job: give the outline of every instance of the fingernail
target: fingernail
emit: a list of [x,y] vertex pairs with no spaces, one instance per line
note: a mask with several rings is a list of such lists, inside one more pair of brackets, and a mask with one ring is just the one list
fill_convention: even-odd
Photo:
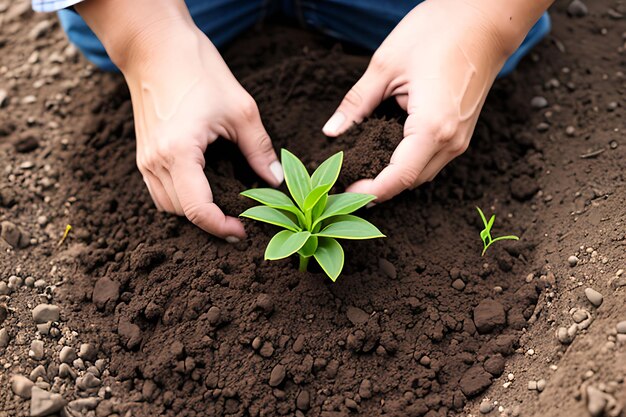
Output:
[[341,112],[336,112],[326,123],[322,129],[326,135],[336,134],[345,121],[347,117]]
[[369,203],[364,207],[367,209],[369,209],[375,206],[376,204],[375,202],[371,202]]
[[277,160],[270,164],[269,168],[277,182],[280,184],[284,181],[284,176],[282,164]]
[[236,243],[240,242],[240,239],[234,236],[229,236],[224,239],[229,243]]

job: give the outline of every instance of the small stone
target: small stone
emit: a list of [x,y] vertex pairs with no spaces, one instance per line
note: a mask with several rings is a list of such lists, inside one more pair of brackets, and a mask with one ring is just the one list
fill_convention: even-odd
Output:
[[0,89],[0,108],[5,106],[4,105],[8,102],[7,97],[8,99],[8,94],[6,90],[2,89]]
[[505,367],[505,361],[502,355],[498,354],[491,357],[485,361],[484,365],[484,369],[492,375],[496,377],[500,376],[503,372]]
[[39,142],[35,136],[29,134],[24,136],[13,142],[13,146],[18,153],[27,153],[33,151],[39,147]]
[[38,417],[47,416],[59,412],[66,404],[66,402],[60,394],[54,394],[35,386],[32,389],[32,394],[30,406],[30,417]]
[[587,298],[592,305],[597,308],[601,306],[603,302],[603,298],[602,294],[595,290],[591,288],[586,288],[584,292]]
[[466,285],[463,280],[459,279],[455,279],[457,280],[453,281],[452,286],[455,289],[459,291],[462,291],[465,287]]
[[359,387],[358,393],[361,398],[366,399],[371,398],[372,394],[372,385],[370,380],[368,379],[363,379]]
[[297,336],[297,337],[293,344],[292,348],[295,353],[299,353],[303,350],[305,341],[305,336],[301,334]]
[[302,390],[298,395],[296,399],[296,405],[297,409],[304,411],[307,411],[310,407],[310,395],[308,391],[306,390]]
[[38,366],[34,368],[31,372],[29,376],[30,381],[37,381],[37,379],[41,377],[42,379],[46,379],[47,373],[46,368],[42,365],[38,365]]
[[76,379],[76,387],[83,391],[99,387],[101,384],[101,380],[90,373],[85,373],[84,376],[80,377]]
[[576,256],[573,255],[567,258],[569,259],[567,260],[570,267],[574,267],[578,264],[579,260]]
[[92,344],[88,343],[84,343],[80,345],[80,346],[78,354],[78,357],[84,360],[86,360],[93,363],[97,356],[97,349]]
[[355,410],[358,408],[358,404],[353,399],[347,398],[346,398],[344,402],[345,405],[348,409]]
[[206,317],[210,324],[214,326],[218,324],[220,322],[221,314],[221,310],[220,308],[216,306],[211,306],[213,307],[210,307],[206,314]]
[[397,273],[396,268],[391,262],[384,258],[379,258],[379,268],[383,274],[384,274],[389,278],[395,280],[397,277]]
[[121,319],[118,325],[118,333],[120,337],[122,343],[126,348],[130,350],[134,349],[139,346],[142,340],[141,329],[136,324],[132,323],[126,319]]
[[488,400],[484,399],[485,400],[482,400],[479,406],[479,409],[480,413],[484,414],[488,414],[489,413],[495,408],[495,404],[492,402]]
[[483,334],[488,333],[497,327],[506,324],[506,315],[502,304],[492,299],[483,299],[474,310],[473,314],[475,326],[479,333]]
[[66,378],[70,377],[74,380],[76,378],[76,374],[73,370],[68,364],[63,363],[59,365],[58,375],[62,378]]
[[575,135],[576,129],[572,126],[567,126],[565,130],[566,135],[570,137],[573,137]]
[[586,391],[587,397],[587,407],[589,412],[592,417],[598,417],[603,415],[608,401],[605,393],[596,388],[592,386],[588,386]]
[[359,308],[350,305],[347,309],[346,314],[348,319],[352,324],[356,326],[360,324],[364,324],[369,320],[369,316],[366,312]]
[[10,341],[10,336],[7,329],[6,328],[2,328],[1,330],[0,328],[0,348],[4,348],[8,346]]
[[13,375],[11,378],[11,388],[15,394],[24,399],[27,399],[31,398],[31,392],[34,385],[33,381],[32,381],[24,376],[20,375]]
[[83,412],[95,409],[100,401],[100,398],[94,397],[87,398],[80,398],[69,402],[68,407],[79,412]]
[[35,279],[31,276],[28,277],[24,280],[26,286],[30,288],[34,287]]
[[286,373],[286,368],[282,365],[278,364],[272,369],[269,380],[269,385],[272,387],[276,387],[280,385],[283,381],[285,379]]
[[534,381],[528,381],[528,390],[537,390],[537,381],[532,380]]
[[259,353],[262,357],[267,358],[271,357],[273,355],[274,351],[273,345],[269,342],[265,342],[259,351]]
[[425,355],[421,357],[419,363],[423,366],[430,366],[431,362],[431,358],[426,355]]
[[11,287],[10,289],[6,282],[2,281],[0,281],[0,295],[10,295],[11,293]]
[[51,327],[51,322],[46,322],[48,323],[37,324],[37,330],[40,334],[44,335],[48,335],[50,333]]
[[264,293],[258,295],[256,301],[256,308],[258,308],[262,310],[265,314],[269,314],[273,311],[274,307],[273,301],[269,295]]
[[92,300],[98,309],[104,309],[108,308],[113,309],[119,297],[119,290],[120,286],[118,282],[112,280],[105,276],[99,279],[96,283],[93,291]]
[[545,388],[547,384],[546,380],[545,379],[541,379],[537,381],[537,391],[542,392]]
[[59,361],[60,359],[61,363],[65,363],[68,364],[73,362],[76,358],[76,354],[75,350],[71,347],[67,346],[64,346],[61,350],[59,356]]
[[258,350],[261,348],[263,341],[261,337],[257,336],[252,341],[251,345],[254,350]]
[[25,247],[29,245],[30,238],[27,234],[23,233],[21,229],[13,223],[8,221],[4,221],[0,223],[0,237],[8,243],[8,244],[14,248],[18,248],[20,249]]
[[38,304],[32,311],[32,315],[34,320],[36,324],[51,322],[57,322],[60,317],[60,309],[58,306],[49,304]]
[[482,366],[476,365],[465,372],[459,382],[459,386],[464,395],[469,398],[477,395],[485,391],[492,383],[490,374],[484,370]]
[[546,132],[548,129],[549,131],[550,126],[548,123],[544,122],[541,122],[537,124],[536,128],[538,132]]
[[572,315],[572,319],[573,319],[575,323],[579,324],[590,317],[590,313],[586,310],[582,309],[576,309]]
[[34,26],[33,26],[28,35],[29,39],[34,41],[44,36],[51,28],[53,24],[50,20],[43,20],[39,22]]
[[548,106],[548,102],[546,98],[542,96],[536,96],[531,99],[531,107],[532,107],[536,109],[540,109],[544,108]]
[[34,360],[39,360],[43,359],[44,355],[44,345],[43,341],[39,340],[33,340],[30,349],[28,353],[29,357],[33,359]]
[[[619,334],[626,334],[626,320],[620,322],[616,325],[616,329]],[[0,345],[1,347],[1,343],[0,341]],[[1,341],[1,337],[0,339]]]
[[567,9],[567,13],[571,16],[574,17],[583,17],[587,15],[588,13],[588,9],[586,5],[580,0],[573,0],[569,5]]

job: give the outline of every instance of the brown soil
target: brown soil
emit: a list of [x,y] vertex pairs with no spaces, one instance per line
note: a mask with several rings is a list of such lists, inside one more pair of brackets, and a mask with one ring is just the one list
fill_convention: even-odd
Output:
[[[589,3],[590,15],[579,19],[568,18],[562,1],[553,8],[554,32],[512,76],[495,83],[468,151],[443,171],[434,182],[362,213],[389,237],[383,240],[345,243],[346,265],[342,277],[334,284],[318,271],[298,273],[296,261],[263,262],[263,250],[274,228],[246,221],[248,239],[233,246],[214,239],[182,219],[156,212],[135,166],[133,121],[128,92],[120,75],[100,73],[69,49],[57,27],[34,41],[22,42],[36,24],[50,15],[34,15],[17,2],[0,15],[1,88],[8,90],[8,102],[0,113],[0,220],[10,220],[32,237],[25,249],[4,248],[0,257],[0,280],[12,275],[45,279],[51,288],[21,289],[2,301],[10,308],[4,322],[13,338],[7,349],[0,348],[0,416],[27,415],[28,403],[13,395],[6,381],[12,373],[28,374],[38,363],[28,359],[28,348],[36,333],[29,310],[47,294],[62,308],[62,340],[43,336],[50,353],[63,344],[95,343],[109,366],[102,379],[113,395],[100,402],[95,415],[265,416],[286,415],[335,417],[344,415],[437,416],[477,414],[482,398],[495,399],[508,415],[587,415],[585,399],[578,395],[581,385],[596,385],[626,405],[626,346],[615,342],[615,323],[626,318],[626,280],[614,277],[626,265],[625,152],[623,26],[606,12],[624,6],[607,0]],[[338,190],[356,179],[373,175],[383,167],[402,134],[402,111],[386,102],[374,116],[336,140],[328,140],[319,130],[349,88],[363,72],[368,57],[348,54],[325,38],[281,26],[271,25],[232,44],[224,55],[243,86],[255,97],[275,147],[291,149],[310,169],[341,149],[347,154]],[[259,183],[233,146],[224,142],[209,147],[206,171],[219,204],[234,216],[250,205],[237,193]],[[494,234],[517,234],[522,240],[497,244],[483,258],[477,205],[497,215]],[[588,309],[595,321],[568,346],[561,345],[554,335],[557,327],[570,325],[572,307]],[[47,380],[69,400],[85,395],[51,373]],[[605,302],[596,310],[582,294],[587,286],[603,293]],[[528,380],[547,379],[543,393],[527,390]],[[530,108],[535,95],[546,96],[549,106],[540,110]],[[56,244],[67,223],[75,228],[59,249]],[[575,268],[567,265],[570,254],[581,259]],[[605,150],[593,158],[579,157],[599,149]],[[58,364],[58,354],[43,362]],[[513,372],[512,385],[502,387]]]

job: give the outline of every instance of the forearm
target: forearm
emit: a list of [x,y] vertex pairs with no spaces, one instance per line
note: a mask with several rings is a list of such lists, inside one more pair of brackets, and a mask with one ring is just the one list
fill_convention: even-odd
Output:
[[75,8],[102,42],[113,62],[124,72],[131,62],[141,62],[149,59],[149,55],[154,51],[165,47],[165,43],[174,42],[177,35],[190,33],[196,28],[183,0],[87,0],[76,5]]

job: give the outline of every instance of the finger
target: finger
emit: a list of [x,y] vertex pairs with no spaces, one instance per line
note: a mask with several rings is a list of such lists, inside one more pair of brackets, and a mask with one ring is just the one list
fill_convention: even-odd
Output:
[[437,143],[430,134],[428,129],[413,128],[417,122],[417,114],[408,115],[405,125],[405,137],[396,148],[387,167],[382,170],[376,178],[360,180],[352,185],[345,191],[370,194],[377,196],[376,202],[383,202],[395,196],[405,190],[413,187],[424,169],[437,152]]
[[408,102],[408,94],[398,94],[400,95],[396,95],[395,98],[398,104],[402,109],[406,111],[407,110]]
[[275,187],[279,186],[284,180],[283,170],[272,144],[272,142],[263,125],[256,104],[252,101],[253,105],[242,123],[240,122],[236,130],[236,141],[242,153],[256,173],[268,183]]
[[150,172],[145,172],[143,176],[144,181],[146,184],[149,192],[155,205],[159,211],[164,211],[172,213],[175,213],[175,209],[161,183],[159,179]]
[[163,189],[167,195],[171,203],[175,213],[182,216],[184,213],[175,188],[169,172],[164,168],[160,168],[156,171],[156,175],[160,181]]
[[364,74],[350,90],[346,95],[335,112],[326,123],[322,129],[325,135],[335,137],[341,134],[354,124],[360,123],[365,117],[369,116],[372,112],[386,97],[386,91],[389,80],[373,67],[370,62],[370,65]]
[[185,216],[193,223],[210,234],[223,238],[230,242],[235,242],[245,237],[245,232],[242,224],[238,219],[226,216],[214,202],[210,186],[199,161],[187,160],[183,163],[175,163],[170,170],[171,177],[180,203]]
[[413,187],[417,187],[427,182],[433,181],[434,179],[446,165],[458,156],[453,153],[446,151],[442,150],[429,162],[420,175]]

